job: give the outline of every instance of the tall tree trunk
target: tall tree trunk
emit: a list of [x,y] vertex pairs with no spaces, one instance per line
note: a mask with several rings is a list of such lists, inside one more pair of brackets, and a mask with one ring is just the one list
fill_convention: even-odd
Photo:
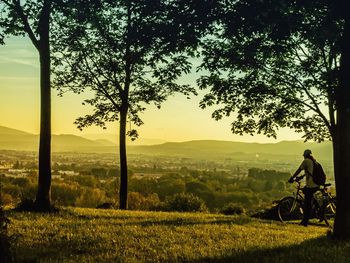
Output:
[[41,211],[50,211],[51,207],[50,200],[51,176],[51,98],[50,75],[50,57],[49,34],[49,10],[46,14],[45,12],[41,21],[39,46],[40,66],[40,94],[41,98],[40,119],[40,130],[39,153],[39,165],[38,188],[35,202],[36,208]]
[[334,237],[338,239],[350,239],[350,172],[350,92],[350,43],[350,20],[346,19],[341,47],[340,74],[340,84],[337,93],[337,127],[334,154],[334,165],[336,185],[337,201],[337,210],[334,227]]
[[119,201],[120,199],[119,208],[122,209],[127,209],[127,204],[128,182],[128,172],[127,165],[126,144],[126,135],[127,113],[128,111],[127,102],[126,105],[122,105],[120,112],[120,120],[119,139],[119,143],[120,165],[120,184]]

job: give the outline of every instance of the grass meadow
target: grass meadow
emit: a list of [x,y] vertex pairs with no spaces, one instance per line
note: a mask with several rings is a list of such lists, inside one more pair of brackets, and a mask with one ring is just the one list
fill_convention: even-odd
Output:
[[350,242],[334,242],[327,237],[328,227],[315,221],[308,227],[303,227],[294,222],[285,224],[274,221],[267,221],[251,218],[247,216],[229,216],[214,214],[186,213],[145,212],[73,208],[62,208],[58,214],[48,214],[17,212],[9,211],[8,215],[11,222],[8,229],[11,242],[11,248],[18,262],[172,262],[349,262],[350,256]]

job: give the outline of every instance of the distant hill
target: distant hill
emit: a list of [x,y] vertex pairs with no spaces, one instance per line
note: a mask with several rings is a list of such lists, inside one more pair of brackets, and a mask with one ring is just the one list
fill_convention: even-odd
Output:
[[24,135],[31,135],[31,134],[26,132],[10,128],[2,126],[0,126],[0,140],[1,138],[1,137],[6,136],[11,136],[18,135],[18,136],[22,135],[26,136]]
[[[52,150],[57,152],[62,151],[80,151],[85,152],[89,151],[93,152],[96,150],[115,147],[115,145],[107,140],[90,140],[83,138],[79,136],[68,134],[63,134],[61,135],[52,135]],[[36,151],[38,148],[39,136],[18,130],[0,126],[0,149],[17,150],[25,150]]]
[[207,157],[216,158],[227,158],[245,155],[286,155],[301,156],[304,150],[308,148],[311,149],[317,158],[322,159],[332,159],[332,147],[331,142],[317,143],[312,142],[306,143],[302,141],[283,141],[275,143],[250,143],[227,141],[205,140],[194,140],[196,141],[180,142],[176,143],[174,142],[170,142],[158,145],[146,146],[129,147],[129,153],[134,153],[166,155],[189,157],[196,157],[203,158]]
[[[114,144],[118,144],[118,134],[108,133],[102,133],[98,134],[85,134],[80,136],[82,137],[91,140],[108,140],[109,142],[113,142]],[[127,142],[126,140],[127,145],[135,146],[142,145],[152,145],[164,143],[166,142],[165,140],[150,138],[138,138],[137,140],[133,141],[127,138]]]
[[[275,143],[249,143],[228,141],[208,140],[195,140],[184,142],[170,142],[153,145],[144,145],[128,146],[128,154],[135,154],[175,156],[182,157],[207,159],[226,158],[239,158],[255,156],[264,156],[269,155],[273,158],[279,155],[301,156],[304,149],[308,148],[312,150],[318,159],[332,159],[332,146],[330,142],[318,143],[305,143],[302,141],[283,141]],[[74,135],[66,134],[61,135],[52,135],[52,150],[55,152],[92,152],[101,153],[118,152],[117,145],[108,140],[103,139],[93,140]],[[38,143],[39,139],[38,135],[27,133],[22,131],[0,126],[0,149],[17,150],[25,150],[36,151],[38,148]]]
[[18,130],[0,126],[0,147],[1,149],[22,150],[32,150],[37,148],[38,137],[35,135],[25,132]]

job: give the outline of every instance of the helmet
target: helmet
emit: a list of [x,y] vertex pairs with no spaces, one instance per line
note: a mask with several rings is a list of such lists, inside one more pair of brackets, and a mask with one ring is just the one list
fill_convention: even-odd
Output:
[[310,156],[312,154],[311,150],[307,149],[306,149],[303,154],[304,157]]

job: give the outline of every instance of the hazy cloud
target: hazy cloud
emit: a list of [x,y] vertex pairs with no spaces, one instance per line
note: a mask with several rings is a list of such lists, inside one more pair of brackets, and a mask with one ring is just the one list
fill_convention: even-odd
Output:
[[38,63],[35,63],[33,59],[27,58],[22,58],[22,59],[11,57],[13,56],[8,56],[0,55],[0,64],[4,64],[8,65],[10,63],[14,64],[18,64],[32,67],[36,68],[40,68],[39,67]]

